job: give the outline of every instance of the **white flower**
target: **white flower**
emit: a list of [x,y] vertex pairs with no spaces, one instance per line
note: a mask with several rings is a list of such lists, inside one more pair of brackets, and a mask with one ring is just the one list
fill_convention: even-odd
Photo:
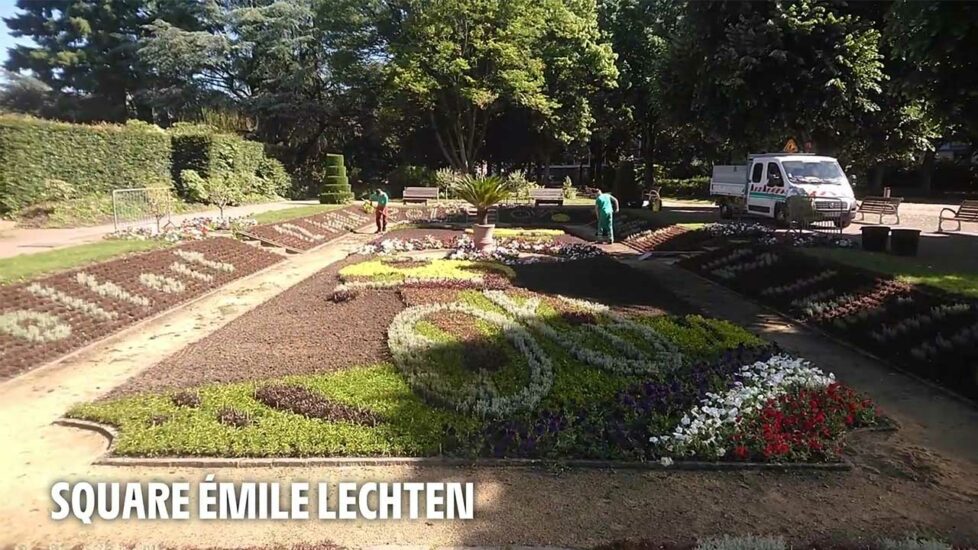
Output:
[[660,459],[660,463],[663,467],[667,467],[672,466],[674,462],[672,458],[664,456]]
[[112,320],[118,317],[118,313],[111,311],[107,311],[97,304],[88,301],[68,294],[52,287],[45,286],[38,283],[32,283],[25,290],[35,295],[61,304],[71,309],[77,310],[94,319],[107,321]]

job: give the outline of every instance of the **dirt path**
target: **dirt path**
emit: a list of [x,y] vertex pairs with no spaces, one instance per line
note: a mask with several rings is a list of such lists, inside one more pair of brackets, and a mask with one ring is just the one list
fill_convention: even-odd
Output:
[[[860,434],[854,443],[856,470],[842,473],[710,472],[658,472],[444,468],[439,467],[190,469],[94,467],[90,462],[104,450],[104,441],[94,434],[50,425],[72,402],[94,399],[182,347],[200,339],[344,254],[331,247],[294,259],[130,333],[117,336],[69,364],[38,370],[0,386],[0,443],[5,447],[0,463],[0,543],[57,544],[153,544],[233,547],[331,541],[352,548],[378,544],[469,545],[553,545],[579,548],[633,536],[675,541],[716,534],[780,534],[790,538],[835,537],[868,540],[911,533],[935,535],[962,544],[978,542],[978,466],[975,462],[975,411],[852,353],[780,322],[730,293],[672,267],[646,262],[642,269],[654,277],[668,276],[669,286],[702,308],[750,327],[815,360],[861,390],[866,390],[905,426],[899,433]],[[57,479],[83,479],[95,481],[201,480],[211,472],[221,481],[471,481],[476,483],[476,519],[469,521],[415,521],[115,522],[85,526],[74,520],[55,522],[49,519],[49,487]]]

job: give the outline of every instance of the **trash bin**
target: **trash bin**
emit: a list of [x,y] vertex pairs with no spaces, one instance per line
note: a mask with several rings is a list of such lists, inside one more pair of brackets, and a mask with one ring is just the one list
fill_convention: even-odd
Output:
[[920,236],[921,231],[917,229],[893,229],[891,237],[891,252],[896,255],[905,256],[917,256]]
[[890,231],[890,226],[869,226],[861,228],[862,238],[862,248],[867,251],[882,252],[886,252]]

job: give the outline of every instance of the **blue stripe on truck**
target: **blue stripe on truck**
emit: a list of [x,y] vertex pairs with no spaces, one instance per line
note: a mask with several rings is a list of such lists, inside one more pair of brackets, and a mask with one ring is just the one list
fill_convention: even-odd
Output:
[[786,196],[778,194],[773,193],[755,192],[750,192],[750,197],[761,198],[772,198],[778,201],[786,201]]

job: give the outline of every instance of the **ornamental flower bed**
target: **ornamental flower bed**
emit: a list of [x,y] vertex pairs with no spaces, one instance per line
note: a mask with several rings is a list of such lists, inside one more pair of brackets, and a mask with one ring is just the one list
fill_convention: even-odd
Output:
[[672,225],[656,229],[650,229],[634,234],[623,241],[624,244],[640,252],[675,252],[699,250],[708,242],[714,239],[714,235],[707,231],[701,229],[693,230],[677,225]]
[[309,251],[350,231],[366,226],[374,219],[355,204],[344,208],[300,218],[256,226],[242,232],[243,235],[297,252]]
[[[593,458],[645,461],[701,460],[838,461],[847,430],[877,422],[873,404],[838,385],[832,377],[801,359],[784,354],[731,323],[690,315],[684,317],[629,315],[599,303],[511,288],[501,290],[467,289],[431,294],[395,315],[386,334],[392,361],[331,372],[290,376],[270,381],[207,385],[191,390],[139,394],[76,407],[69,416],[114,425],[120,431],[112,452],[130,456],[189,455],[246,456],[419,456]],[[378,275],[391,265],[378,261],[353,270]],[[246,424],[226,410],[246,412]]]
[[[909,372],[934,381],[973,399],[978,399],[978,304],[972,299],[918,288],[882,275],[779,248],[754,246],[722,249],[684,260],[681,265],[829,332],[885,359]],[[780,255],[781,261],[771,262],[772,255]]]
[[136,322],[161,312],[213,289],[276,263],[281,257],[229,238],[219,237],[186,243],[169,249],[150,252],[89,266],[24,283],[0,287],[0,378],[8,378],[93,342]]

